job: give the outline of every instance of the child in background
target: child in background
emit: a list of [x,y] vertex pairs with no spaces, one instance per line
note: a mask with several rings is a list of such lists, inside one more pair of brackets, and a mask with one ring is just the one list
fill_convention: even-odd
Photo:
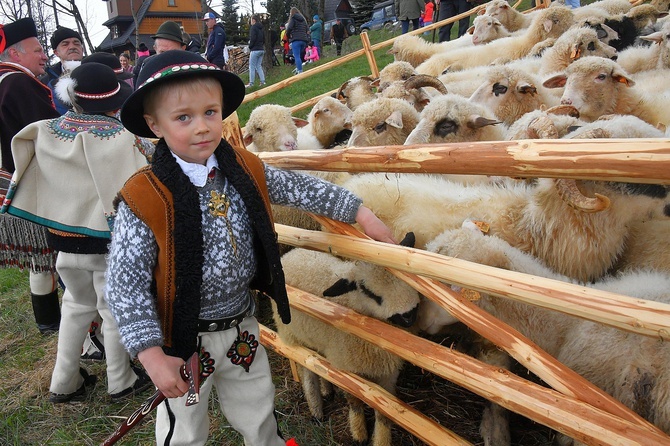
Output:
[[[290,323],[290,312],[269,203],[290,205],[342,221],[357,222],[372,239],[394,243],[389,229],[349,191],[308,175],[269,167],[243,147],[233,147],[222,139],[222,120],[235,111],[245,96],[244,82],[232,72],[224,71],[190,52],[174,50],[149,58],[139,77],[136,90],[123,106],[120,119],[135,135],[160,138],[152,164],[131,177],[121,191],[114,236],[110,248],[107,295],[126,349],[140,360],[156,387],[167,397],[156,413],[156,439],[158,444],[204,445],[209,432],[208,399],[212,387],[216,387],[222,411],[229,423],[244,437],[245,446],[282,446],[286,443],[280,434],[274,408],[274,390],[266,350],[256,341],[260,338],[251,289],[257,290],[275,300],[283,322]],[[215,360],[215,371],[202,383],[200,403],[186,407],[188,385],[179,374],[184,361],[202,348]]]
[[304,59],[305,63],[311,63],[319,60],[320,58],[318,53],[318,49],[314,45],[313,41],[310,41],[307,46],[305,52],[305,57]]
[[[433,0],[424,0],[425,4],[425,8],[423,13],[420,15],[423,20],[423,24],[420,26],[427,26],[433,24],[433,18],[435,5]],[[424,32],[424,35],[429,35],[429,32]]]

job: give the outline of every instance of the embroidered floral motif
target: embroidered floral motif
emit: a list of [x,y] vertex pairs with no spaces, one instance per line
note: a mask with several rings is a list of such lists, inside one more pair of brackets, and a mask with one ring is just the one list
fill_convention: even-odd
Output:
[[78,114],[73,112],[69,112],[59,118],[49,121],[48,125],[52,133],[60,140],[74,140],[77,134],[83,132],[88,132],[99,138],[113,138],[125,129],[117,119],[101,115],[92,115]]
[[230,358],[231,362],[236,365],[239,365],[244,368],[246,372],[249,372],[249,368],[254,359],[259,344],[254,335],[246,331],[240,333],[238,327],[238,336],[227,353],[227,357]]

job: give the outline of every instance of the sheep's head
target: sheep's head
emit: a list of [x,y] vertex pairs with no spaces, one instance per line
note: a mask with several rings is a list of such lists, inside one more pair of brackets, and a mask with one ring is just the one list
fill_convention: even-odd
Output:
[[[356,268],[352,268],[350,277],[340,279],[333,285],[323,292],[323,297],[338,297],[354,291],[358,292],[361,296],[354,299],[349,299],[347,306],[360,313],[404,327],[409,327],[415,322],[419,303],[419,293],[402,280],[395,277],[383,267],[365,262],[357,262]],[[403,246],[414,247],[414,234],[410,232],[400,244]]]
[[337,134],[346,129],[351,129],[352,112],[347,106],[336,99],[329,96],[326,96],[319,100],[312,109],[308,117],[308,120],[312,126],[312,130],[315,136],[324,147],[329,147],[334,141]]
[[475,104],[460,96],[452,94],[435,97],[422,112],[420,122],[407,138],[405,145],[428,143],[446,143],[450,142],[502,140],[502,131],[491,126],[500,123],[490,112],[480,105]]
[[540,108],[543,103],[543,97],[539,95],[534,76],[521,70],[505,66],[491,68],[488,72],[486,81],[472,94],[469,101],[480,104],[490,110],[507,125],[511,124],[527,112]]
[[472,43],[475,45],[482,45],[504,36],[508,36],[510,33],[505,27],[497,18],[486,15],[480,15],[474,18],[473,25],[468,29],[468,33],[472,35]]
[[529,33],[533,33],[538,37],[537,41],[541,41],[550,38],[558,38],[574,24],[574,16],[571,10],[565,7],[558,6],[540,10],[534,18],[528,31]]
[[413,66],[407,62],[403,61],[396,61],[387,65],[380,71],[378,83],[382,90],[387,84],[397,81],[404,81],[416,74],[416,72]]
[[616,49],[610,46],[599,39],[597,31],[592,28],[582,27],[569,30],[557,40],[556,44],[553,51],[557,51],[561,52],[561,56],[567,57],[571,63],[580,58],[590,56],[595,56],[612,59],[616,59]]
[[352,110],[355,110],[361,104],[372,100],[375,96],[373,89],[373,83],[375,80],[369,76],[361,76],[359,77],[355,77],[344,82],[340,87],[336,93],[335,98],[339,100],[346,105]]
[[592,121],[604,114],[612,114],[623,94],[622,89],[632,87],[635,83],[625,71],[615,62],[608,59],[596,57],[584,57],[569,65],[563,73],[554,76],[544,81],[543,85],[548,88],[557,88],[564,87],[564,92],[561,98],[561,105],[571,105],[578,109],[582,119]]
[[294,121],[289,108],[283,106],[272,104],[265,104],[255,108],[250,115],[245,127],[244,142],[248,147],[253,143],[252,151],[259,152],[267,152],[288,151],[297,149],[297,126],[304,126],[308,122],[303,120]]
[[354,111],[352,122],[352,134],[348,145],[358,147],[393,145],[402,145],[409,134],[419,121],[419,113],[406,101],[393,98],[380,98],[364,104]]

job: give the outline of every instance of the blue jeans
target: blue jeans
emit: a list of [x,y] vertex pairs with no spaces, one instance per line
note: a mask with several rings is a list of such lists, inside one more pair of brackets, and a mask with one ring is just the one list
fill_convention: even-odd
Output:
[[320,58],[321,57],[323,56],[321,46],[321,41],[316,39],[313,39],[314,47],[318,49],[317,50]]
[[296,69],[299,73],[303,71],[303,64],[301,55],[305,49],[307,42],[298,40],[296,40],[292,42],[291,41],[292,51],[295,59]]
[[264,54],[264,50],[255,50],[250,52],[249,63],[249,83],[254,85],[255,77],[255,73],[258,73],[261,85],[265,83],[265,76],[262,67],[262,62]]

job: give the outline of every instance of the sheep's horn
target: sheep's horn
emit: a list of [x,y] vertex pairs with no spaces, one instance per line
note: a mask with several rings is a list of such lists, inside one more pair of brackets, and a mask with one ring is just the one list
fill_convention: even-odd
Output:
[[556,105],[558,106],[551,107],[546,110],[546,113],[550,113],[550,114],[570,116],[572,117],[579,118],[580,116],[579,110],[573,106],[569,105]]
[[502,122],[497,120],[486,118],[482,116],[475,115],[471,115],[468,119],[466,124],[468,128],[474,129],[478,129],[484,127],[488,125],[494,125],[499,124]]
[[610,199],[600,194],[596,193],[594,198],[587,197],[579,190],[576,179],[557,179],[555,182],[555,186],[559,195],[567,204],[575,209],[588,213],[593,213],[602,211],[610,207]]
[[528,136],[532,139],[558,139],[558,131],[555,126],[552,120],[545,116],[540,116],[531,121],[528,126]]
[[346,97],[343,93],[343,90],[349,85],[350,81],[351,80],[347,80],[340,86],[336,94],[335,98],[343,102],[346,101]]
[[448,94],[447,90],[444,84],[440,80],[433,76],[422,74],[417,74],[419,75],[414,75],[405,81],[404,86],[407,90],[413,89],[417,89],[423,87],[432,87],[439,91],[442,94]]

